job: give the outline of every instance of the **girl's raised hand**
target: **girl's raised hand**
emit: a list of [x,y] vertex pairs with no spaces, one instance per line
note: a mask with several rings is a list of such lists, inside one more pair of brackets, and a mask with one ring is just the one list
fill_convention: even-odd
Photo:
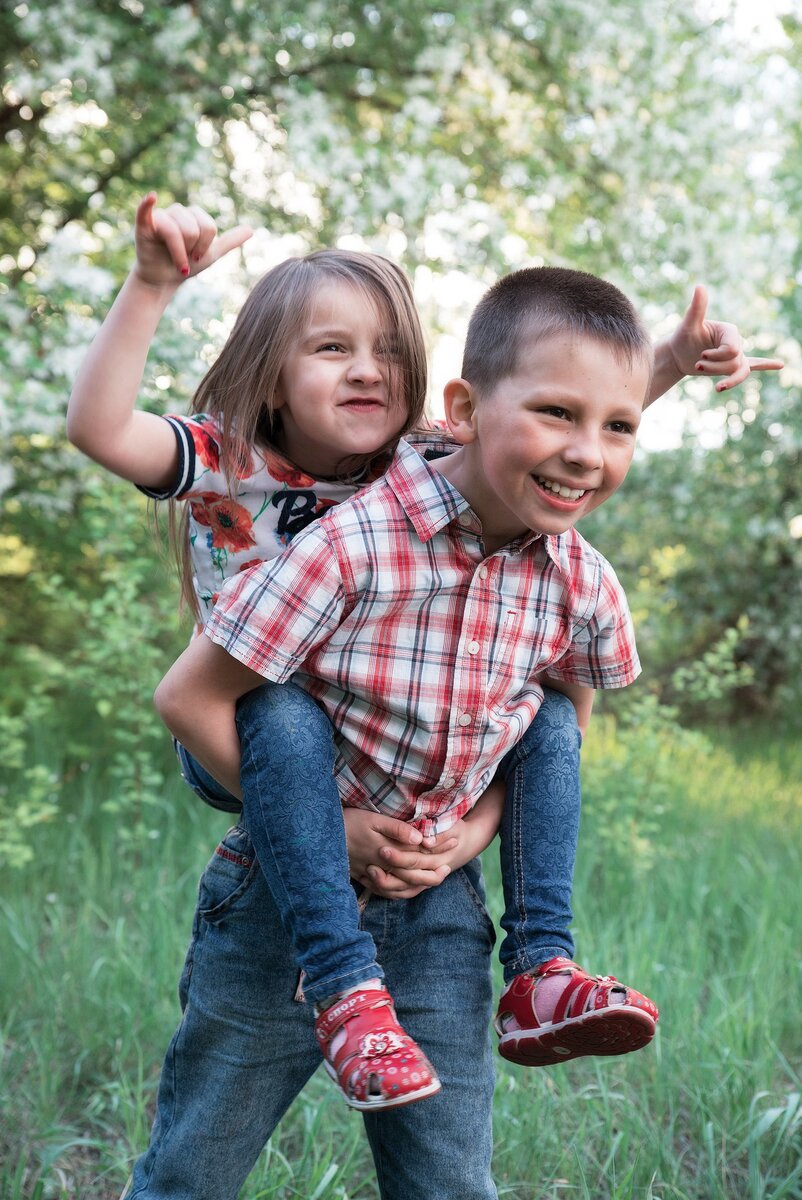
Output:
[[156,193],[150,192],[138,205],[135,223],[135,240],[137,260],[134,272],[142,282],[152,287],[175,287],[184,279],[198,274],[230,251],[239,247],[253,235],[249,226],[239,225],[218,235],[214,220],[201,207],[173,204],[163,210],[156,207]]
[[695,289],[690,305],[681,323],[670,339],[671,351],[679,371],[682,375],[696,374],[724,376],[716,385],[716,391],[721,392],[731,389],[744,381],[752,371],[780,370],[784,364],[780,359],[748,357],[743,350],[743,339],[734,323],[707,320],[708,293],[700,284]]

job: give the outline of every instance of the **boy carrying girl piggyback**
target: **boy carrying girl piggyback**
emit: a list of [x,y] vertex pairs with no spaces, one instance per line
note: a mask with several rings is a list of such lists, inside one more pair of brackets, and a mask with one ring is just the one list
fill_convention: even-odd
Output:
[[[578,732],[588,721],[594,688],[626,686],[640,671],[626,599],[610,566],[575,530],[576,522],[611,497],[627,474],[643,407],[689,370],[726,374],[724,388],[777,361],[744,359],[735,329],[707,321],[701,288],[674,337],[654,350],[629,301],[605,280],[559,267],[517,271],[489,289],[470,321],[461,375],[444,388],[447,433],[422,429],[422,342],[407,280],[379,256],[324,252],[281,265],[258,284],[200,394],[196,417],[160,419],[132,407],[151,337],[182,276],[202,270],[249,235],[238,229],[220,237],[202,210],[155,210],[149,196],[137,213],[137,266],[95,342],[71,400],[70,437],[97,459],[154,495],[189,499],[191,551],[200,600],[215,601],[209,620],[157,689],[158,708],[177,740],[185,776],[209,802],[244,814],[217,849],[201,883],[194,934],[180,988],[184,1015],[165,1060],[151,1145],[136,1166],[129,1197],[234,1197],[278,1120],[321,1059],[349,1105],[363,1111],[383,1197],[492,1197],[490,1121],[493,1073],[487,1038],[492,940],[476,855],[501,827],[505,985],[494,1022],[502,1055],[522,1065],[551,1065],[587,1054],[625,1054],[650,1042],[658,1016],[654,1002],[610,976],[590,976],[572,960],[570,896],[579,817]],[[220,572],[223,509],[229,520],[227,583],[206,587],[208,551]],[[307,1004],[297,1000],[298,967]]]

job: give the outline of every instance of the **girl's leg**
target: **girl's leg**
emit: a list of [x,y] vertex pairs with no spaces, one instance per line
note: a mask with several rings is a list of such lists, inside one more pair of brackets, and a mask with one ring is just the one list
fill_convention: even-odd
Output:
[[333,775],[335,755],[331,725],[320,707],[301,689],[290,684],[263,686],[243,697],[238,706],[237,721],[242,753],[241,776],[244,822],[250,833],[259,862],[304,974],[304,995],[316,1004],[357,984],[383,977],[371,936],[360,929],[356,896],[350,881],[344,824],[338,791]]
[[579,773],[581,740],[573,704],[566,696],[547,688],[537,718],[503,761],[501,770],[506,783],[506,797],[500,829],[501,861],[505,908],[501,922],[506,934],[499,951],[506,981],[558,955],[571,959],[574,947],[570,926],[572,920],[571,901],[581,802]]
[[257,857],[304,975],[304,995],[321,1008],[314,1028],[329,1072],[349,1105],[362,1110],[392,1108],[427,1098],[440,1090],[439,1080],[423,1053],[397,1022],[390,995],[380,986],[381,973],[372,936],[360,927],[356,895],[350,881],[344,822],[334,771],[335,754],[331,727],[324,713],[303,690],[290,685],[261,687],[241,699],[236,721],[241,741],[241,778],[245,823],[253,840]]
[[501,857],[505,907],[502,923],[506,933],[500,952],[506,984],[495,1021],[503,1057],[525,1065],[548,1065],[589,1054],[605,1055],[626,1053],[644,1046],[653,1036],[658,1013],[654,1003],[611,977],[592,977],[570,960],[573,953],[571,898],[580,813],[579,755],[580,739],[574,707],[565,696],[545,688],[544,701],[534,723],[501,764],[507,787],[501,826]]

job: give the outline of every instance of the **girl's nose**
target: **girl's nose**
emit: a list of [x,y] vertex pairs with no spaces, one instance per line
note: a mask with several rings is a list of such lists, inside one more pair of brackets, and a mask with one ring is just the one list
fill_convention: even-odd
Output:
[[349,381],[355,383],[371,384],[379,382],[382,377],[379,361],[372,353],[366,352],[354,357],[349,367],[347,375]]

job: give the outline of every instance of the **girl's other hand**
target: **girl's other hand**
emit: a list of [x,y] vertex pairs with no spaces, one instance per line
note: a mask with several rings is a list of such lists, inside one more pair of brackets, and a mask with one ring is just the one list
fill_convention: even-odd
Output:
[[691,302],[679,326],[671,337],[668,344],[680,375],[702,374],[709,376],[724,376],[716,384],[716,392],[728,390],[742,383],[752,371],[773,371],[781,369],[785,364],[780,359],[748,357],[744,352],[742,335],[733,323],[707,320],[708,295],[706,288],[700,285],[695,288]]
[[133,273],[144,283],[153,288],[174,288],[184,279],[201,272],[229,252],[239,247],[252,236],[252,230],[247,225],[239,225],[219,235],[214,220],[201,207],[173,204],[164,210],[156,207],[156,193],[150,192],[138,205],[135,222],[136,265]]

